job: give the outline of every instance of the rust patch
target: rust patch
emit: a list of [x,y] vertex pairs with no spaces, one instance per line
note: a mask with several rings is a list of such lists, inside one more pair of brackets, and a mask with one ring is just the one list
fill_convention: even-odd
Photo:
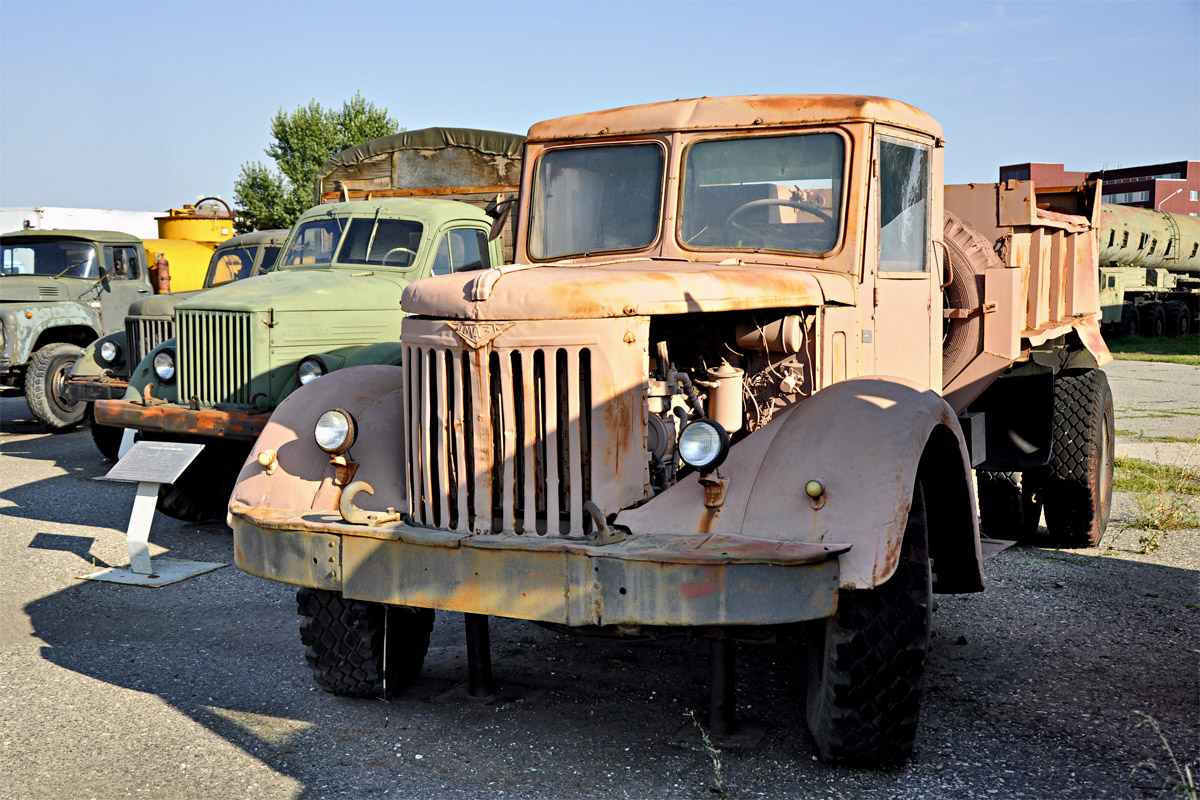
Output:
[[171,405],[144,406],[123,400],[97,400],[94,407],[97,424],[147,431],[184,435],[189,434],[221,438],[254,439],[260,435],[268,420],[268,414],[203,409],[197,410]]

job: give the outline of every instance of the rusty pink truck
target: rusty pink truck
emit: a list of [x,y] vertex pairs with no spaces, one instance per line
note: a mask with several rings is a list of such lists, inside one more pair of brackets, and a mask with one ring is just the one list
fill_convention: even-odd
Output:
[[229,507],[239,567],[255,575],[299,586],[302,643],[318,684],[344,695],[395,694],[414,680],[424,659],[435,610],[465,612],[470,691],[489,690],[488,615],[629,637],[684,630],[713,639],[709,726],[720,735],[733,727],[733,647],[736,640],[794,639],[807,646],[807,718],[819,755],[830,761],[877,764],[908,757],[917,728],[933,594],[984,589],[972,468],[978,473],[983,525],[992,536],[1086,546],[1104,532],[1111,490],[1113,422],[1097,284],[1099,185],[1047,189],[1024,182],[943,187],[944,134],[935,119],[900,101],[865,96],[748,96],[674,101],[561,118],[533,125],[525,142],[514,264],[413,282],[403,294],[402,366],[365,366],[332,373],[295,392],[275,411],[239,476]]

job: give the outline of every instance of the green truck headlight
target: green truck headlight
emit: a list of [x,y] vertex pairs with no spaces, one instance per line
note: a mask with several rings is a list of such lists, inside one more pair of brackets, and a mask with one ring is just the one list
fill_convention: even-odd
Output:
[[159,380],[165,383],[170,383],[174,381],[176,372],[176,364],[174,351],[170,349],[160,350],[154,357],[153,362],[154,371]]

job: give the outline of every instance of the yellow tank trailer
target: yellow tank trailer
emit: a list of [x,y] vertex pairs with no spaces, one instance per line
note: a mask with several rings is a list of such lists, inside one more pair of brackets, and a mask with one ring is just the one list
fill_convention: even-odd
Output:
[[[167,215],[157,218],[159,238],[143,240],[155,291],[159,293],[172,293],[202,289],[211,257],[217,246],[234,235],[232,211],[226,202],[216,197],[206,197],[194,204],[168,210]],[[165,256],[169,265],[170,279],[166,287],[160,280],[156,266],[159,256]]]

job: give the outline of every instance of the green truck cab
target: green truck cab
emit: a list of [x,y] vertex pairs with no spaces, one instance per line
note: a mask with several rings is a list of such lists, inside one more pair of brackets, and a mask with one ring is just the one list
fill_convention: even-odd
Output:
[[153,295],[142,239],[110,230],[20,230],[0,236],[0,382],[6,390],[23,390],[33,416],[53,432],[71,429],[85,416],[86,404],[71,399],[65,392],[66,377],[85,347],[97,338],[124,329],[126,313],[133,301]]
[[188,522],[222,518],[236,474],[273,409],[292,391],[332,370],[359,364],[400,364],[400,299],[405,286],[419,278],[501,265],[504,253],[499,239],[488,241],[493,219],[475,206],[454,200],[398,197],[320,205],[304,212],[290,233],[275,269],[269,274],[215,288],[180,303],[175,309],[175,336],[156,347],[133,369],[123,399],[97,399],[94,409],[97,424],[139,430],[144,438],[205,443],[206,448],[174,486],[162,486],[158,510]]
[[[174,336],[173,310],[180,303],[209,289],[266,272],[274,266],[289,231],[276,229],[238,235],[218,245],[210,260],[203,283],[203,289],[142,297],[131,304],[126,315],[124,328],[104,336],[89,344],[70,370],[62,388],[69,403],[87,403],[89,419],[93,416],[91,405],[95,400],[123,398],[128,387],[130,372],[151,350]],[[104,457],[116,461],[120,450],[123,429],[93,424],[89,426],[96,446]]]

